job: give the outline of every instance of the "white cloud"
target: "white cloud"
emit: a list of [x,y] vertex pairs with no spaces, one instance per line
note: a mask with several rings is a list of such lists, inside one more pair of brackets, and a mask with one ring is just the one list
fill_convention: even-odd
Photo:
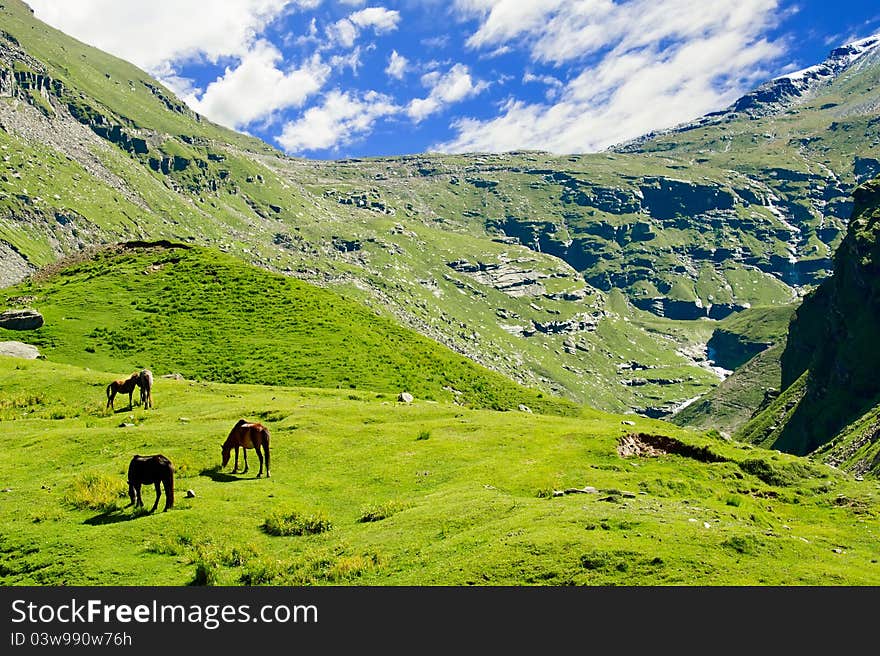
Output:
[[[455,0],[455,6],[465,15],[479,15],[482,19],[482,23],[478,31],[468,39],[468,46],[481,47],[488,45],[496,45],[514,39],[522,34],[541,29],[546,26],[547,18],[565,4],[565,0],[530,0],[526,2],[519,0]],[[583,6],[586,10],[588,5],[594,5],[600,3],[587,1],[568,4]]]
[[395,30],[397,27],[400,19],[400,15],[399,11],[393,10],[389,10],[383,7],[369,7],[349,15],[349,18],[354,24],[362,28],[367,28],[371,27],[378,33],[382,33]]
[[369,133],[376,121],[384,117],[398,113],[401,108],[393,103],[391,97],[372,91],[368,91],[360,97],[348,92],[333,90],[327,94],[322,105],[308,108],[299,120],[288,122],[284,127],[281,135],[275,139],[289,153],[337,148]]
[[553,100],[561,93],[565,85],[561,80],[550,75],[536,75],[528,71],[522,77],[522,84],[537,83],[544,84],[546,87],[545,96],[549,102]]
[[353,22],[347,18],[343,18],[328,27],[327,30],[328,39],[333,43],[347,48],[353,46],[359,33],[357,26]]
[[351,14],[345,18],[343,18],[328,26],[326,30],[330,46],[338,45],[347,48],[353,47],[362,29],[372,29],[375,33],[380,34],[395,30],[400,20],[400,13],[395,10],[391,10],[381,7],[369,7]]
[[282,60],[282,54],[269,42],[261,40],[241,60],[240,64],[233,69],[227,67],[224,75],[208,85],[201,98],[191,94],[187,99],[189,105],[214,121],[233,128],[240,128],[258,120],[266,118],[274,112],[288,108],[301,106],[308,97],[319,91],[329,76],[331,68],[323,63],[317,54],[300,68],[284,71],[277,66]]
[[389,58],[388,66],[385,69],[385,73],[390,77],[400,80],[403,78],[407,71],[409,66],[409,60],[405,57],[401,55],[395,50],[393,50]]
[[[259,37],[267,26],[287,10],[316,8],[322,0],[228,0],[212,3],[208,11],[203,0],[152,0],[148,2],[120,2],[116,0],[66,0],[62,3],[51,0],[30,0],[37,17],[80,39],[132,62],[159,78],[195,110],[217,122],[233,128],[240,128],[286,108],[299,106],[322,87],[331,70],[315,56],[298,68],[285,68],[282,55],[275,46]],[[194,87],[193,81],[177,74],[179,64],[194,60],[217,62],[226,58],[237,59],[237,65],[225,67],[225,73],[202,90]]]
[[222,57],[239,57],[244,55],[261,32],[288,7],[300,6],[301,2],[286,0],[226,0],[214,3],[207,10],[204,0],[152,0],[148,2],[122,2],[115,0],[28,0],[38,18],[79,39],[129,61],[150,72],[160,70],[171,62],[203,57],[215,62]]
[[433,71],[422,76],[422,84],[431,89],[428,97],[412,99],[407,108],[407,114],[416,122],[420,122],[430,115],[439,111],[446,105],[477,95],[489,87],[487,82],[473,80],[468,67],[458,62],[445,75],[437,71]]
[[330,63],[333,68],[337,70],[343,70],[346,68],[350,68],[353,74],[357,75],[358,71],[361,66],[361,47],[357,46],[348,55],[335,55],[330,58]]
[[463,117],[452,124],[458,135],[436,149],[457,152],[532,148],[563,152],[592,152],[660,128],[669,127],[723,107],[766,75],[765,64],[782,54],[782,46],[763,38],[776,19],[777,0],[741,0],[735,3],[708,3],[689,0],[633,0],[617,3],[606,0],[575,2],[537,0],[526,8],[511,0],[456,0],[457,9],[467,14],[480,16],[481,24],[467,41],[473,48],[494,48],[508,43],[525,44],[535,62],[557,64],[585,61],[581,73],[569,81],[549,103],[528,103],[511,97],[501,106],[498,118],[482,121]]

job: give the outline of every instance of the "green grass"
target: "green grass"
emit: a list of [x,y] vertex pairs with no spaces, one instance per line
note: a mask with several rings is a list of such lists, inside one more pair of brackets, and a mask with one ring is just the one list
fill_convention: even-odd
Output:
[[[3,554],[0,583],[10,585],[692,585],[877,585],[880,581],[875,531],[879,493],[875,482],[857,482],[830,469],[794,457],[721,441],[656,421],[634,418],[634,427],[620,423],[625,417],[586,411],[576,418],[470,409],[444,403],[397,404],[373,394],[354,401],[346,391],[156,379],[154,410],[111,413],[103,409],[103,373],[53,362],[0,358],[1,400],[41,396],[40,403],[3,417],[0,430],[16,442],[5,441],[0,459],[0,550]],[[272,477],[238,476],[219,469],[220,445],[237,418],[254,416],[272,412]],[[164,453],[177,467],[175,506],[167,512],[134,512],[120,495],[132,454]],[[679,455],[622,458],[617,452],[618,438],[631,431],[667,435],[694,447],[693,454],[712,454],[713,463]],[[594,486],[599,494],[544,495],[540,491],[579,488]],[[274,516],[283,534],[293,525],[295,535],[271,535],[265,524]],[[56,408],[79,408],[75,417],[50,419]],[[432,431],[430,440],[413,440],[422,428]],[[154,492],[146,486],[144,502],[149,508]]]
[[728,317],[718,323],[718,329],[737,336],[744,342],[762,344],[778,344],[783,342],[788,333],[788,329],[791,318],[798,304],[786,304],[788,305],[775,306],[753,307]]

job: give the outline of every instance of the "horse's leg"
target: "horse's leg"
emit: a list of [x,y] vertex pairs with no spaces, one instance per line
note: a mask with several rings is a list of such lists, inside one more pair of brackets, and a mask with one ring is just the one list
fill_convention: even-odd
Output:
[[141,492],[141,483],[135,484],[136,500],[135,507],[143,507]]
[[174,499],[174,492],[173,473],[170,473],[164,481],[164,485],[166,498],[166,501],[164,510],[166,511],[173,507]]
[[261,450],[261,445],[255,445],[255,450],[260,464],[259,471],[257,477],[258,478],[262,476],[263,466],[263,456]]
[[127,507],[135,505],[135,486],[129,482],[128,490],[128,494],[130,499],[130,503]]
[[238,473],[239,451],[240,446],[235,446],[235,460],[234,467],[232,473]]
[[154,484],[155,488],[156,495],[154,504],[150,511],[150,512],[154,512],[157,508],[161,492],[161,484],[159,480],[156,480]]
[[248,449],[246,447],[242,447],[243,454],[244,460],[244,468],[242,472],[240,473],[246,473],[248,470],[247,453]]
[[269,466],[270,462],[270,456],[268,440],[263,443],[263,448],[265,452],[266,473],[266,477],[269,478],[270,476]]

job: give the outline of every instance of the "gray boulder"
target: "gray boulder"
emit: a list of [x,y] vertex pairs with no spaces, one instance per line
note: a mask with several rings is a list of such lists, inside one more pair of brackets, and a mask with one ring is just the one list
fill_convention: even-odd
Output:
[[43,325],[43,316],[35,310],[31,309],[16,309],[14,310],[6,310],[0,314],[0,328],[15,330],[31,330],[39,328]]
[[4,355],[26,359],[36,359],[40,357],[39,350],[35,346],[15,341],[5,341],[0,343],[0,355]]
[[400,402],[408,403],[412,403],[414,399],[413,395],[407,392],[401,392],[396,399]]

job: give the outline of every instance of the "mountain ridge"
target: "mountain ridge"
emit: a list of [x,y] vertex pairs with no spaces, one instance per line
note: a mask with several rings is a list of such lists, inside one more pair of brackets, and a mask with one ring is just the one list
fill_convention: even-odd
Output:
[[[8,282],[92,243],[167,239],[216,248],[273,271],[333,288],[517,381],[606,409],[662,416],[720,384],[707,349],[719,320],[750,307],[792,303],[826,276],[849,215],[849,194],[857,179],[880,165],[877,126],[858,108],[875,102],[864,73],[828,84],[823,93],[840,95],[835,108],[803,106],[797,116],[743,119],[658,139],[649,152],[560,156],[528,152],[315,161],[285,157],[269,146],[191,117],[170,92],[132,67],[46,27],[14,2],[4,4],[4,32],[16,39],[37,79],[20,69],[21,83],[0,101],[0,149],[6,157],[0,188],[0,243]],[[51,66],[62,86],[39,81],[40,66]],[[0,67],[16,77],[9,49]]]
[[679,133],[735,119],[741,114],[745,114],[751,118],[762,117],[780,113],[791,106],[795,102],[804,100],[809,94],[828,84],[856,63],[863,57],[872,53],[876,56],[880,55],[880,32],[873,35],[844,44],[830,51],[828,57],[821,62],[793,72],[782,74],[761,84],[755,89],[740,97],[726,108],[708,113],[696,119],[662,130],[651,131],[634,139],[612,146],[607,149],[618,152],[638,152],[638,145],[659,136]]

